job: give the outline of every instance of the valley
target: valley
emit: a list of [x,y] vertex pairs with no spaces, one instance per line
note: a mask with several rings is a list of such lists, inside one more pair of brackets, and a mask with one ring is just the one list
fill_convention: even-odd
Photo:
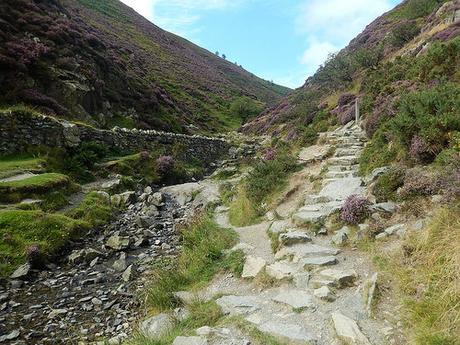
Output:
[[371,23],[342,50],[334,54],[303,85],[295,90],[261,79],[244,68],[160,28],[117,0],[4,0],[0,6],[0,343],[15,345],[69,344],[82,345],[406,345],[457,345],[460,338],[459,252],[460,232],[460,0],[406,0]]

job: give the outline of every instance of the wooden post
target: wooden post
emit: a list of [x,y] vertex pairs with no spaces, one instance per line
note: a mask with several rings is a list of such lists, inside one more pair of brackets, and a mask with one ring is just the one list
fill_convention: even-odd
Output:
[[355,101],[355,123],[358,124],[360,115],[359,102],[358,98],[356,98]]

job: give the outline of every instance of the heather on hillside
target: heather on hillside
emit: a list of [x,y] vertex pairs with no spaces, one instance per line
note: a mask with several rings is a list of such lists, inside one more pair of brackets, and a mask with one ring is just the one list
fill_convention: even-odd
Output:
[[244,97],[256,100],[263,107],[274,102],[290,90],[261,79],[241,68],[187,41],[160,29],[117,0],[90,1],[86,0],[39,1],[17,0],[4,0],[0,4],[0,103],[10,105],[21,103],[37,107],[43,112],[65,118],[79,120],[95,126],[110,128],[116,126],[151,128],[180,132],[195,131],[209,132],[238,127],[249,115],[232,112],[230,106],[235,100]]

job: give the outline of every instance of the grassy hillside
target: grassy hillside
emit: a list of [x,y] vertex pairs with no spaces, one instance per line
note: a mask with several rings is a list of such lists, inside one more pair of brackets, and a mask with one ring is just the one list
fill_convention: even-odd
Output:
[[116,126],[154,128],[181,132],[192,131],[218,131],[239,126],[243,119],[231,111],[231,104],[243,99],[249,108],[255,106],[262,108],[277,101],[291,90],[261,79],[243,69],[177,36],[164,31],[151,23],[117,0],[54,0],[50,1],[6,0],[0,3],[0,102],[7,105],[23,103],[37,107],[42,111],[104,127]]

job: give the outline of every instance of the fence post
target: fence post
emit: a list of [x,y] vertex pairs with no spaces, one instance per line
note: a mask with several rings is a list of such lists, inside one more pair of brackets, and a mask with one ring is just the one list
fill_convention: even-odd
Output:
[[355,123],[358,124],[360,116],[359,101],[359,100],[357,97],[355,100]]

